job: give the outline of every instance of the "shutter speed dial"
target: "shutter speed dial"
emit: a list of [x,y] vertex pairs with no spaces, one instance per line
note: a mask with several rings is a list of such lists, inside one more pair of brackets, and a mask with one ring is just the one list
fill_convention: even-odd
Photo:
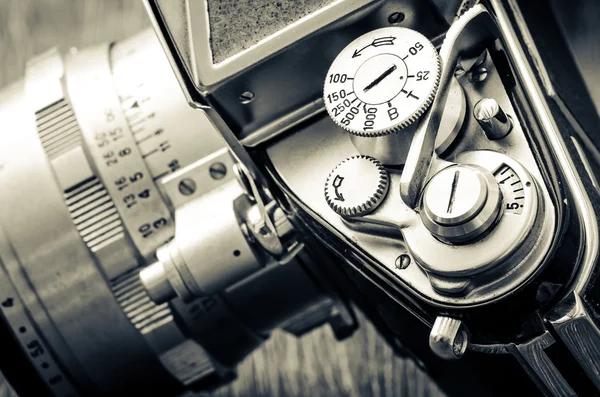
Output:
[[330,67],[324,86],[324,99],[328,113],[338,125],[354,135],[376,137],[396,132],[416,121],[429,107],[435,95],[440,75],[440,63],[438,53],[430,41],[423,35],[410,29],[394,27],[375,30],[360,37],[347,46],[338,56]]

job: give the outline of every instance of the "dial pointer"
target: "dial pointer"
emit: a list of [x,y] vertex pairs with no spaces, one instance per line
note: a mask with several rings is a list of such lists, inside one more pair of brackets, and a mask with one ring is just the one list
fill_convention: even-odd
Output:
[[397,66],[394,64],[368,85],[363,89],[363,93],[368,91],[374,87],[382,81],[397,69]]

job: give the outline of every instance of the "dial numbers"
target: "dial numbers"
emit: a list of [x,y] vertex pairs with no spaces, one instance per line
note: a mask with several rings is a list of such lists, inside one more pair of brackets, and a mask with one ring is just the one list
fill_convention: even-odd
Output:
[[346,47],[334,61],[327,75],[324,88],[324,98],[327,110],[336,123],[350,132],[358,135],[373,136],[384,134],[408,126],[427,110],[433,99],[439,81],[440,67],[438,54],[426,37],[415,31],[404,28],[384,28],[365,34]]
[[518,175],[513,169],[506,165],[504,165],[498,169],[498,170],[495,174],[496,181],[497,180],[503,194],[503,209],[504,213],[521,215],[523,211],[525,203],[525,197],[527,186],[524,185]]

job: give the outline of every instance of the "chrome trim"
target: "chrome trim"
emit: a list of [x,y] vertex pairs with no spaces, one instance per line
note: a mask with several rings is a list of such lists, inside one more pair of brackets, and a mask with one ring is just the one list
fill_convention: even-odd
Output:
[[[584,250],[577,278],[565,298],[570,293],[575,294],[574,301],[567,314],[558,319],[550,322],[559,337],[584,370],[596,387],[600,387],[600,366],[597,359],[600,355],[598,348],[600,341],[600,332],[585,310],[580,295],[587,289],[598,256],[599,246],[598,227],[594,210],[580,179],[574,163],[567,152],[566,143],[561,136],[546,104],[540,87],[532,77],[533,72],[517,39],[506,14],[499,0],[491,0],[491,5],[495,12],[497,20],[508,48],[513,55],[517,73],[533,106],[539,122],[544,130],[564,173],[568,186],[572,193],[577,214],[583,225]],[[567,385],[565,380],[543,351],[556,341],[546,330],[543,335],[535,338],[525,344],[517,346],[512,352],[517,358],[534,381],[546,392],[555,395],[575,395],[574,391]],[[556,94],[541,63],[535,64],[549,95],[554,97]],[[524,23],[518,23],[520,28],[526,32],[527,45],[537,55],[535,48]],[[580,151],[578,143],[573,139],[576,150]],[[511,7],[517,7],[511,3]]]
[[542,335],[529,342],[517,345],[509,345],[509,349],[523,367],[532,380],[544,394],[548,396],[565,397],[571,397],[577,395],[553,363],[544,350],[556,343],[554,338],[547,330]]
[[[469,10],[451,26],[447,33],[439,55],[443,66],[442,69],[437,93],[429,111],[424,115],[412,140],[400,181],[400,194],[405,204],[412,209],[417,208],[420,197],[431,171],[438,159],[435,153],[435,146],[438,129],[449,95],[454,72],[461,56],[465,55],[480,54],[485,51],[486,47],[496,36],[496,30],[493,21],[486,8],[479,4]],[[477,37],[478,41],[472,40],[473,35]]]
[[[446,307],[459,305],[463,307],[472,306],[473,302],[465,303],[463,298],[442,296],[433,290],[425,272],[417,265],[400,270],[395,268],[395,259],[400,255],[407,253],[398,235],[398,229],[420,221],[417,214],[403,204],[398,193],[399,185],[399,171],[390,170],[391,184],[387,198],[377,210],[364,217],[372,221],[369,233],[365,233],[366,229],[355,222],[351,224],[337,216],[329,207],[321,192],[314,189],[315,180],[325,182],[332,167],[346,158],[358,154],[348,135],[334,125],[330,118],[318,117],[310,124],[304,124],[295,131],[267,148],[267,153],[281,182],[303,208],[311,207],[306,211],[322,222],[325,228],[362,253],[366,254],[383,266],[380,283],[386,283],[417,298],[423,298],[432,305]],[[461,132],[461,137],[447,155],[479,149],[484,150],[501,151],[516,159],[529,170],[546,196],[542,175],[522,133],[519,120],[515,118],[513,130],[502,142],[488,140],[473,117],[469,116]],[[515,110],[505,92],[498,74],[491,64],[491,58],[487,57],[482,65],[489,71],[487,79],[481,83],[472,82],[467,75],[459,78],[471,103],[482,97],[494,97],[509,115],[515,115]],[[386,236],[376,240],[367,235],[374,233]],[[554,229],[547,232],[550,241],[554,235]],[[547,196],[547,208],[552,208],[551,199]],[[542,262],[548,248],[539,254]],[[500,295],[495,294],[493,299],[501,299]],[[550,210],[549,214],[553,217],[554,211]]]
[[462,321],[457,319],[444,316],[438,316],[433,324],[429,339],[429,345],[434,354],[445,360],[456,360],[462,357],[468,346],[468,337],[466,332],[463,328]]
[[317,116],[321,113],[326,111],[323,98],[318,98],[294,111],[261,127],[245,138],[240,141],[245,147],[255,147],[280,135],[305,121]]
[[[160,182],[173,208],[178,208],[189,202],[194,200],[227,182],[235,178],[234,173],[234,162],[232,156],[227,148],[222,148],[177,171],[161,180]],[[225,173],[221,179],[213,179],[210,174],[210,167],[218,162],[224,166]],[[180,183],[186,179],[193,181],[197,189],[187,196],[180,191]]]
[[538,120],[541,124],[560,164],[565,176],[568,185],[573,195],[576,209],[584,228],[585,249],[578,278],[572,289],[577,293],[582,293],[586,288],[598,257],[600,240],[598,226],[595,221],[596,217],[591,203],[579,178],[575,166],[566,149],[565,143],[560,135],[547,107],[544,103],[543,95],[532,76],[533,72],[527,62],[523,51],[516,38],[507,16],[502,7],[499,0],[491,0],[490,3],[495,13],[498,24],[510,52],[514,55],[513,59],[520,79],[537,115]]
[[596,190],[600,192],[600,186],[598,182],[597,178],[592,169],[586,154],[585,153],[583,148],[575,136],[571,136],[572,142],[578,154],[592,184]]
[[288,47],[352,13],[382,1],[380,0],[336,0],[320,9],[303,17],[280,30],[262,39],[256,44],[245,50],[221,62],[215,64],[213,60],[210,36],[210,27],[208,5],[206,0],[187,0],[190,36],[191,53],[194,83],[198,88],[203,89],[216,85],[262,61]]
[[579,295],[574,294],[574,304],[570,310],[561,318],[557,320],[551,321],[552,326],[557,334],[595,386],[600,390],[600,330],[588,313],[583,301]]

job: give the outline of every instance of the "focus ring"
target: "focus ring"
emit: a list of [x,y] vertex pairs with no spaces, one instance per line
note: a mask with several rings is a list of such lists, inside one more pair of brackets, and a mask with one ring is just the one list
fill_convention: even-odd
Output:
[[64,198],[69,213],[79,234],[86,245],[96,257],[106,277],[112,279],[138,264],[137,255],[128,242],[121,218],[112,199],[101,180],[97,177],[85,150],[81,129],[63,85],[65,67],[62,56],[55,48],[28,61],[26,73],[26,88],[28,96],[34,108],[37,129],[41,144],[49,160]]

